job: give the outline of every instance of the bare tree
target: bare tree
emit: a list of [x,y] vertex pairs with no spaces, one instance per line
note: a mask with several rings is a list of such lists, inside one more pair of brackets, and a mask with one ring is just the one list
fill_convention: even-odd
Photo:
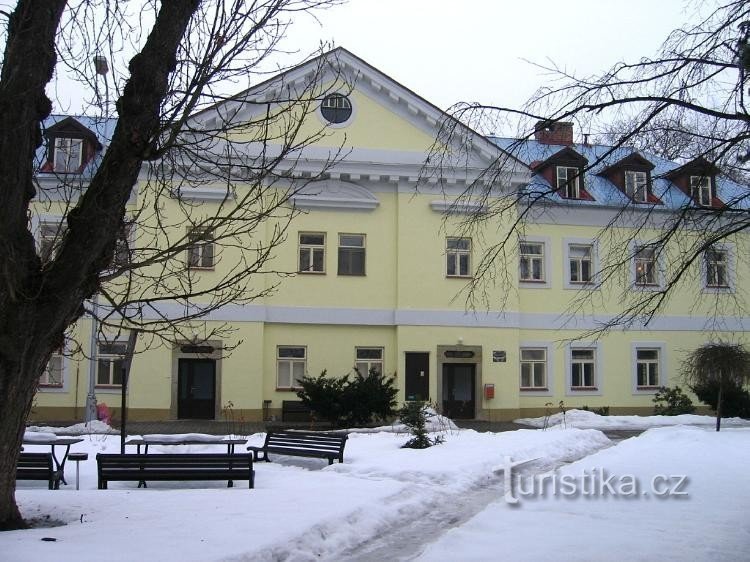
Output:
[[[223,336],[230,327],[208,328],[200,319],[227,303],[247,303],[270,292],[284,271],[275,271],[268,265],[295,212],[290,200],[305,183],[324,177],[336,154],[314,169],[300,158],[302,150],[326,133],[302,124],[325,93],[322,77],[330,87],[344,88],[332,57],[318,57],[302,71],[265,81],[266,73],[288,70],[271,64],[294,13],[334,5],[338,0],[184,0],[132,3],[80,0],[76,2],[19,0],[12,13],[3,13],[5,48],[0,79],[0,188],[0,244],[4,261],[0,273],[0,529],[20,528],[25,525],[14,500],[15,468],[36,385],[53,351],[60,348],[68,330],[88,311],[94,295],[100,295],[99,320],[116,329],[136,329],[149,341],[202,341]],[[86,121],[110,142],[80,174],[35,174],[46,158],[44,144],[53,105],[45,92],[54,74],[65,70],[76,75],[101,117]],[[65,218],[47,245],[38,248],[32,230],[33,214],[47,205]],[[103,79],[91,68],[93,55],[106,56],[112,71]],[[210,244],[215,272],[209,276],[200,269]],[[214,202],[200,204],[208,191]],[[237,96],[224,95],[253,86]],[[118,120],[107,119],[114,109]]]
[[[586,134],[582,146],[587,147],[598,138],[609,144],[590,149],[583,171],[596,175],[624,156],[641,150],[646,159],[660,164],[650,174],[654,186],[667,184],[677,166],[693,162],[712,173],[723,174],[724,197],[716,204],[702,205],[687,196],[684,203],[669,205],[644,205],[625,198],[610,222],[600,229],[597,238],[602,258],[597,276],[602,292],[580,291],[566,312],[596,312],[597,302],[618,303],[618,312],[581,337],[596,335],[616,326],[648,325],[681,287],[701,276],[701,264],[706,251],[725,241],[744,249],[750,221],[750,193],[747,183],[750,154],[750,122],[746,98],[750,93],[750,4],[737,0],[715,5],[699,22],[671,32],[656,57],[618,63],[600,75],[580,77],[554,66],[545,68],[550,80],[520,109],[471,103],[457,103],[441,126],[429,160],[438,170],[424,169],[423,181],[440,181],[440,171],[468,164],[473,145],[466,141],[462,150],[447,151],[443,148],[464,139],[460,122],[486,134],[500,130],[513,131],[509,138],[491,137],[502,151],[491,166],[459,196],[457,205],[469,200],[480,211],[462,221],[466,231],[500,230],[499,239],[490,242],[480,261],[466,300],[471,307],[480,303],[502,311],[510,291],[500,291],[500,303],[490,289],[494,286],[512,287],[515,280],[519,240],[530,226],[560,201],[558,186],[538,179],[535,168],[540,162],[529,151],[530,142],[540,130],[576,124]],[[628,276],[638,248],[633,241],[648,236],[648,249],[655,252],[665,276],[657,291],[632,291]],[[710,302],[715,323],[707,328],[719,327],[722,315],[741,314],[748,306],[740,293],[716,295]],[[531,168],[529,184],[519,189],[509,189],[510,177],[525,165]],[[709,307],[708,296],[695,302],[696,307]],[[744,251],[737,251],[736,260],[748,260]],[[699,4],[696,13],[710,9],[704,4]]]

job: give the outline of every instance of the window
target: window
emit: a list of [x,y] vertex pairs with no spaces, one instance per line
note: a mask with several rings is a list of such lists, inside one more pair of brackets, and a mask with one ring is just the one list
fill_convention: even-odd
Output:
[[192,269],[213,269],[214,265],[214,242],[210,235],[201,230],[193,230],[188,234],[189,242],[187,250],[187,259],[188,267]]
[[277,351],[277,388],[284,389],[299,388],[299,382],[306,374],[306,348],[302,346],[278,346]]
[[339,234],[338,262],[338,275],[357,275],[361,276],[365,275],[365,235],[361,234]]
[[636,383],[638,388],[651,388],[660,386],[659,377],[659,349],[638,348],[636,351],[636,375],[637,379]]
[[520,247],[520,281],[544,281],[544,243],[521,242]]
[[352,113],[352,106],[350,100],[346,96],[339,94],[330,94],[325,97],[321,104],[321,112],[325,120],[333,124],[339,124],[348,120]]
[[299,233],[299,272],[304,273],[325,273],[325,233]]
[[471,238],[447,238],[446,247],[446,275],[450,277],[467,277],[471,276]]
[[547,385],[546,369],[547,355],[547,350],[543,348],[538,349],[526,348],[520,349],[520,386],[522,390],[533,389],[546,389]]
[[706,286],[712,288],[725,288],[729,287],[728,267],[728,252],[725,250],[712,248],[705,251],[705,257]]
[[44,262],[51,260],[54,256],[59,248],[61,242],[66,230],[65,224],[61,222],[41,222],[39,226],[39,252],[41,260]]
[[595,358],[595,350],[587,348],[573,348],[570,350],[571,356],[571,389],[596,389]]
[[98,345],[98,356],[97,377],[96,382],[97,386],[121,386],[122,382],[124,363],[127,346],[127,342],[100,342]]
[[557,166],[557,182],[556,186],[559,191],[564,194],[564,197],[576,199],[580,198],[579,177],[579,169],[575,167],[569,167]]
[[570,283],[578,283],[582,284],[591,283],[593,279],[593,245],[587,245],[571,244],[568,249],[569,263],[570,270],[569,275]]
[[653,286],[657,285],[657,275],[656,252],[654,248],[646,247],[636,247],[635,256],[635,284],[641,286]]
[[382,375],[383,373],[383,347],[356,347],[356,362],[355,366],[360,375],[367,376],[374,370],[377,374]]
[[711,206],[712,200],[711,178],[707,176],[690,176],[690,181],[691,195],[696,202],[701,206]]
[[83,151],[83,139],[57,137],[54,141],[53,168],[54,172],[65,173],[74,173],[78,171],[82,165]]
[[64,358],[61,352],[59,351],[53,353],[39,381],[39,385],[42,387],[63,387],[63,365]]
[[131,237],[133,229],[133,222],[126,222],[121,227],[116,242],[115,251],[112,264],[113,268],[120,268],[127,267],[131,262]]
[[625,171],[625,187],[626,193],[634,202],[647,202],[648,194],[648,176],[646,172],[640,171]]

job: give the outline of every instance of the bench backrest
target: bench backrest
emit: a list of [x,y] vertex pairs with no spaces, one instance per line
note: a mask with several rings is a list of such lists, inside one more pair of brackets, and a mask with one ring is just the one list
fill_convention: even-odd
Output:
[[177,469],[181,468],[226,470],[248,468],[252,463],[252,454],[216,454],[212,453],[194,454],[181,453],[177,454],[104,454],[100,453],[96,456],[99,470],[115,469],[142,468]]
[[278,449],[287,448],[291,450],[306,450],[324,453],[334,454],[338,456],[342,454],[347,439],[346,435],[337,435],[320,433],[287,431],[272,431],[267,433],[266,439],[264,447],[272,447]]
[[17,469],[25,471],[40,471],[53,472],[53,461],[51,453],[41,453],[21,452],[18,460]]

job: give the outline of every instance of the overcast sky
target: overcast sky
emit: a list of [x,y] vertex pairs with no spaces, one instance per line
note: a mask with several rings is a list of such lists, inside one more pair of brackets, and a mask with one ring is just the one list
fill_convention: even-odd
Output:
[[544,72],[523,59],[546,65],[551,61],[568,70],[589,74],[606,69],[619,60],[631,60],[654,54],[669,32],[696,17],[694,3],[677,0],[519,0],[513,1],[491,0],[351,0],[346,4],[318,13],[320,25],[309,20],[297,22],[290,32],[290,43],[311,49],[322,39],[346,48],[441,108],[446,108],[458,101],[475,101],[519,107],[545,80]]

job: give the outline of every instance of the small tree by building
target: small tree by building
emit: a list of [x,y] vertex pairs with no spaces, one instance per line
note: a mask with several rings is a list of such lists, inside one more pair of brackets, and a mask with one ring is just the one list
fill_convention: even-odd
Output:
[[683,364],[682,370],[685,381],[692,388],[708,384],[715,385],[716,391],[715,401],[716,419],[716,431],[720,431],[721,420],[725,393],[728,389],[739,387],[750,382],[750,352],[741,344],[719,343],[706,344],[689,353]]

